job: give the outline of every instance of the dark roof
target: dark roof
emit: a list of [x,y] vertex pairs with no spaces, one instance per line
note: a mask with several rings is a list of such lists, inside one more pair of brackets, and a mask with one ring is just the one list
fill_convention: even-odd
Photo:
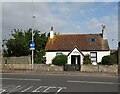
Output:
[[109,50],[109,48],[108,41],[104,39],[98,34],[65,34],[61,35],[55,35],[53,39],[50,39],[49,37],[48,42],[45,49],[47,51],[71,51],[75,45],[76,46],[82,51],[85,50],[83,51],[90,50]]

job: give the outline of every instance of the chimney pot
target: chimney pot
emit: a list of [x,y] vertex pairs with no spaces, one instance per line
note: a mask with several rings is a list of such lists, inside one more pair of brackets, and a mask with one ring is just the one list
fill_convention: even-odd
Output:
[[107,35],[106,32],[107,34],[105,27],[105,25],[102,25],[102,37],[103,39],[107,39]]
[[51,31],[53,31],[53,27],[51,27]]
[[50,36],[51,39],[55,38],[54,37],[53,27],[51,27]]

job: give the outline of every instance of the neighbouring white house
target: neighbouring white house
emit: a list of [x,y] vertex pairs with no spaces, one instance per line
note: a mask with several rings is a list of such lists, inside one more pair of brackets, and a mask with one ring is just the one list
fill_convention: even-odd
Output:
[[103,26],[102,31],[102,33],[100,34],[62,34],[54,35],[53,27],[51,27],[50,35],[50,39],[49,37],[47,44],[46,45],[45,51],[46,49],[46,64],[50,64],[52,63],[52,59],[57,55],[60,54],[64,54],[68,56],[67,64],[76,64],[80,65],[83,64],[83,59],[85,55],[89,54],[91,58],[91,60],[93,64],[98,64],[96,63],[101,62],[103,56],[109,55],[110,53],[110,51],[108,41],[106,37],[105,26]]

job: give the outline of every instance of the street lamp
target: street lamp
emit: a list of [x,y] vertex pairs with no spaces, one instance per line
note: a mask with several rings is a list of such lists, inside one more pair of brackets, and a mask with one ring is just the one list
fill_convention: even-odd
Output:
[[33,34],[34,26],[34,20],[35,18],[34,11],[35,13],[34,8],[34,2],[32,0],[33,10],[33,14],[32,19],[33,17],[32,22],[32,28],[33,26],[32,30],[32,34],[31,38],[32,36],[32,41],[30,45],[30,50],[32,50],[32,70],[34,70],[34,52],[35,48],[34,37],[34,32]]
[[34,70],[34,55],[35,45],[33,35],[33,29],[32,32],[32,40],[30,44],[30,49],[32,52],[32,70]]
[[35,47],[33,35],[33,29],[32,31],[32,47],[33,45],[32,54],[32,70],[34,70],[34,53]]
[[[34,33],[33,32],[34,28],[32,31],[32,37],[31,35],[32,39],[32,40],[30,44],[30,49],[32,52],[32,70],[34,70],[34,52],[35,48],[34,37]],[[33,16],[33,21],[35,17],[36,16]],[[33,25],[33,27],[34,27],[34,26]]]

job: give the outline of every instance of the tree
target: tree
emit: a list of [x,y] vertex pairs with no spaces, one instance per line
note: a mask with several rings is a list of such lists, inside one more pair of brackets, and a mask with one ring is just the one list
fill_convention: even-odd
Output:
[[102,59],[101,63],[104,65],[110,65],[117,64],[117,57],[114,56],[116,55],[106,55],[108,56],[104,56]]
[[88,54],[84,56],[83,60],[83,64],[91,64],[91,62],[90,55]]
[[63,54],[59,55],[57,55],[53,58],[52,63],[52,64],[61,66],[66,64],[67,62],[67,56]]
[[26,40],[23,32],[22,31],[22,30],[17,29],[19,30],[14,29],[14,32],[13,30],[11,36],[12,34],[12,38],[11,38],[7,40],[5,40],[4,45],[6,45],[7,49],[3,49],[7,51],[6,52],[7,56],[24,56],[29,54],[30,53],[29,48],[28,44],[29,45],[28,40]]
[[35,61],[33,61],[37,64],[45,64],[46,60],[45,56],[44,58],[45,52],[44,50],[40,50],[37,54],[36,52],[35,59]]
[[[6,56],[10,57],[13,56],[18,56],[16,57],[21,56],[26,56],[31,55],[31,51],[30,51],[29,47],[31,40],[32,33],[32,29],[25,30],[15,29],[11,32],[11,36],[12,36],[11,38],[7,40],[2,40],[4,41],[3,44],[4,42],[3,47],[4,47],[3,51],[4,51],[3,55]],[[46,33],[42,33],[38,30],[35,30],[33,31],[34,35],[35,49],[34,53],[36,62],[37,61],[39,61],[36,59],[42,58],[44,54],[42,53],[46,53],[44,51],[48,38],[49,37],[45,35],[47,35]]]

